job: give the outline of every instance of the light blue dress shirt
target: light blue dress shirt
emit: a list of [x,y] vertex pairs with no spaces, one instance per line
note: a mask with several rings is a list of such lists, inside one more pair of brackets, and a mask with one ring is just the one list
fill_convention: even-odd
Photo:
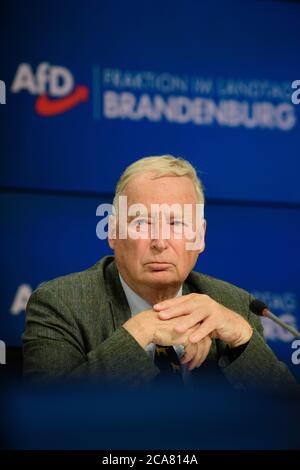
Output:
[[[124,291],[129,305],[132,316],[136,315],[143,311],[151,309],[154,307],[147,302],[130,288],[119,273],[119,277]],[[182,377],[185,384],[189,381],[189,372],[186,364],[180,364]],[[154,361],[155,343],[151,343],[146,347],[146,351]],[[179,359],[179,361],[184,353],[184,347],[181,345],[175,345],[174,348]],[[179,297],[182,296],[182,285],[177,293],[175,297]]]

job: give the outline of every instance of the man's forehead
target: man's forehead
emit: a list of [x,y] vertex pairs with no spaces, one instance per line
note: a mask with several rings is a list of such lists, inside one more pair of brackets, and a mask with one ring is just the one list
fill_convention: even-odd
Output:
[[170,204],[174,203],[183,204],[188,202],[192,203],[197,201],[196,191],[193,183],[189,176],[166,175],[162,176],[157,176],[152,172],[145,172],[133,176],[128,183],[123,193],[133,203],[142,203],[146,204],[157,203],[161,204],[165,203]]

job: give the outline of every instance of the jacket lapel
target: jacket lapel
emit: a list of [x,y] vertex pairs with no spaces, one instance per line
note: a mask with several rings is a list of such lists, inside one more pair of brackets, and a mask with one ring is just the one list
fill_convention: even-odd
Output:
[[112,261],[108,266],[106,272],[107,280],[106,284],[107,290],[107,300],[109,304],[115,329],[121,327],[131,316],[130,308],[129,307],[126,296],[122,287],[119,277],[118,272],[115,261]]

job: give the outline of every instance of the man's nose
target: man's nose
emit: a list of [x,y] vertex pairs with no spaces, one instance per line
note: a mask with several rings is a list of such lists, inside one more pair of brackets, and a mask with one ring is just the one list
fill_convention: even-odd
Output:
[[157,223],[153,225],[153,231],[151,234],[151,247],[155,248],[161,251],[167,248],[168,244],[168,239],[170,236],[164,223]]
[[168,244],[166,239],[161,237],[157,238],[153,238],[151,241],[151,248],[154,248],[160,251],[164,251],[167,248]]

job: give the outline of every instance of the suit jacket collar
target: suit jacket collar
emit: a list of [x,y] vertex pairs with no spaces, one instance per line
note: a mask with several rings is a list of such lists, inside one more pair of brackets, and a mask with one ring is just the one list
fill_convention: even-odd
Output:
[[114,325],[116,329],[122,326],[131,316],[130,310],[125,293],[121,284],[119,277],[118,272],[114,258],[110,256],[105,259],[106,263],[106,267],[104,267],[104,275],[105,287],[107,298],[108,303],[109,303],[113,319]]

